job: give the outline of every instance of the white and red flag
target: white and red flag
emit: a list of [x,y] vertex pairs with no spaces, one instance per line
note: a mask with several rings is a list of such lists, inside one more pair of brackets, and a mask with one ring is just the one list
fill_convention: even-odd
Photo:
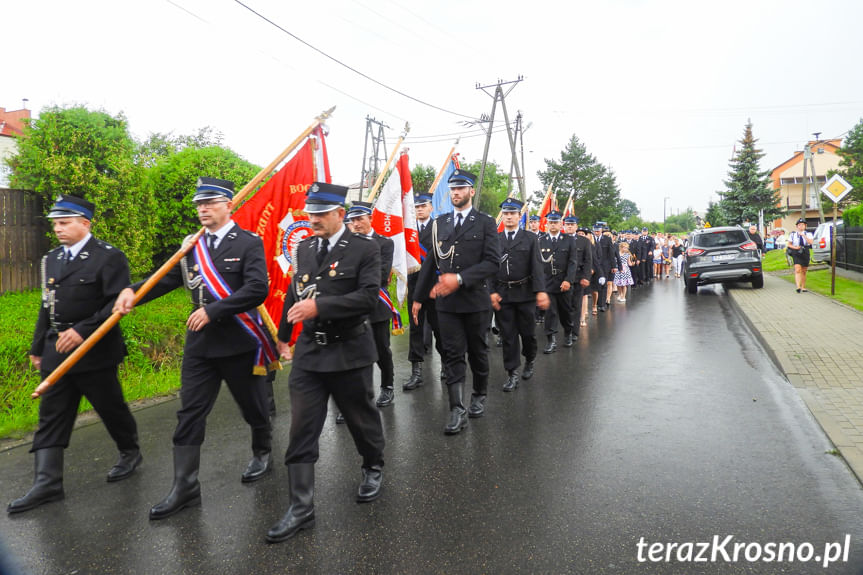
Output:
[[379,194],[372,213],[372,226],[377,233],[394,240],[394,254],[392,270],[397,275],[397,299],[400,305],[406,297],[408,274],[419,270],[421,263],[421,252],[417,231],[412,182],[407,153],[402,153],[392,173]]

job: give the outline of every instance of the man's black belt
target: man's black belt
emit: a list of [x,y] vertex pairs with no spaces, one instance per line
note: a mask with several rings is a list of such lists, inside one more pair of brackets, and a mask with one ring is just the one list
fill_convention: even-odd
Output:
[[50,325],[50,331],[57,333],[70,329],[76,324],[69,322],[65,323],[61,322],[52,322]]
[[366,332],[367,327],[367,323],[363,322],[352,327],[339,330],[340,331],[317,331],[313,332],[313,339],[316,344],[323,346],[341,342],[350,339],[355,338]]
[[522,285],[527,283],[531,279],[531,275],[516,281],[508,281],[498,280],[497,283],[499,285],[509,287],[514,287]]

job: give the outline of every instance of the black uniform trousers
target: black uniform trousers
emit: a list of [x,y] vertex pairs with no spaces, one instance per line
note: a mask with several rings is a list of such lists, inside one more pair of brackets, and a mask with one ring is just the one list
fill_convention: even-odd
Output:
[[[442,358],[443,356],[443,349],[434,301],[430,300],[423,304],[418,314],[418,323],[414,325],[412,317],[409,329],[409,351],[408,360],[412,363],[424,362],[426,324],[430,325],[433,336],[435,348]],[[409,298],[407,310],[410,310],[413,302],[411,298]]]
[[292,416],[290,431],[290,441],[285,458],[286,465],[297,463],[316,463],[319,457],[319,439],[327,414],[327,403],[331,395],[344,418],[358,451],[363,459],[363,467],[382,466],[384,443],[380,412],[374,404],[372,365],[339,372],[318,372],[308,371],[294,364],[290,373],[289,384]]
[[580,332],[580,323],[583,306],[584,287],[577,280],[572,286],[569,292],[571,295],[572,309],[571,316],[572,330],[575,335],[578,336]]
[[[442,342],[444,350],[443,356],[447,384],[464,383],[466,379],[467,364],[469,361],[473,376],[473,395],[486,395],[489,375],[488,346],[485,334],[489,328],[491,316],[489,311],[481,311],[461,313],[445,312],[437,309],[440,331],[446,335]],[[468,358],[466,363],[465,356],[466,352]]]
[[[99,370],[67,374],[41,396],[39,408],[39,423],[30,452],[51,447],[68,447],[76,418],[81,397],[86,397],[102,420],[108,432],[120,450],[138,449],[136,422],[124,399],[121,386],[118,379],[118,365]],[[41,370],[41,379],[47,378],[51,371]]]
[[271,438],[269,416],[269,402],[266,389],[266,375],[253,375],[256,350],[231,356],[210,358],[184,354],[181,370],[181,408],[177,413],[178,423],[173,438],[174,445],[181,446],[201,445],[205,437],[206,418],[214,406],[224,379],[244,418],[252,429],[252,450],[257,451],[271,451]]
[[503,350],[504,368],[508,371],[516,369],[521,365],[519,354],[523,355],[526,361],[533,361],[537,353],[537,346],[535,317],[536,303],[532,301],[522,302],[500,303],[500,309],[496,311],[496,323],[500,331],[503,344]]
[[573,329],[572,312],[572,294],[569,292],[574,288],[570,288],[570,291],[564,292],[548,292],[551,304],[546,311],[544,327],[544,332],[546,336],[558,333],[558,322],[563,326],[565,334],[572,333]]
[[394,367],[390,342],[390,329],[391,319],[384,321],[371,323],[371,327],[378,357],[377,364],[380,370],[381,376],[381,388],[393,388],[394,380]]

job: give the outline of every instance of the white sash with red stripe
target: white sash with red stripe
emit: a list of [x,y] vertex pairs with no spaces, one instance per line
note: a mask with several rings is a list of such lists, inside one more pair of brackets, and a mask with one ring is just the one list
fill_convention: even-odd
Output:
[[[233,316],[240,324],[258,343],[254,373],[259,374],[265,374],[268,367],[272,367],[277,361],[277,356],[269,338],[266,333],[257,310],[249,312],[243,312]],[[212,260],[203,235],[195,244],[194,253],[194,259],[200,271],[202,279],[210,292],[217,300],[221,300],[229,296],[233,293],[231,289],[219,273]]]

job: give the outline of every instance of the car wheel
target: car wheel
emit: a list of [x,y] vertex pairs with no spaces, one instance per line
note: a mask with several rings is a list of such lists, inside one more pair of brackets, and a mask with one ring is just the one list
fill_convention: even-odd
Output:
[[692,294],[696,294],[698,288],[696,279],[685,279],[685,285],[688,293]]
[[753,289],[759,289],[763,288],[764,282],[764,280],[763,275],[759,275],[758,277],[752,280],[751,284]]

